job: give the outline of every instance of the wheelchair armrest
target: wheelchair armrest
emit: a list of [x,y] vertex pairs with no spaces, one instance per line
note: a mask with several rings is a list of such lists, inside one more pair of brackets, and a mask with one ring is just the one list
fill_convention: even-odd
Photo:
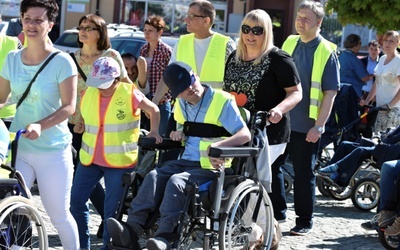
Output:
[[139,137],[138,143],[139,147],[142,147],[143,149],[154,150],[166,150],[178,148],[183,148],[182,143],[179,141],[173,141],[172,139],[168,138],[163,138],[163,139],[162,143],[156,144],[155,142],[155,138],[151,137]]
[[208,156],[219,158],[238,157],[255,157],[258,155],[259,149],[260,148],[248,147],[210,147]]

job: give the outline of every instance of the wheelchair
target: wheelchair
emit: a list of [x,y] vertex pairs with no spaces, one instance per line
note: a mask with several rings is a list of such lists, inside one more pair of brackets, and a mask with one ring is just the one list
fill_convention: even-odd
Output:
[[19,137],[24,131],[22,130],[17,132],[15,139],[11,144],[11,167],[4,165],[0,166],[5,170],[8,171],[10,178],[0,178],[0,250],[13,249],[16,247],[21,247],[24,249],[37,249],[44,250],[48,249],[48,239],[45,224],[39,212],[35,207],[31,199],[31,195],[30,191],[26,186],[23,177],[19,172],[15,170],[15,163]]
[[[248,146],[209,148],[209,156],[221,158],[235,158],[232,168],[221,168],[215,179],[201,185],[194,183],[188,183],[186,187],[186,200],[181,212],[177,227],[173,233],[165,237],[172,243],[172,249],[192,249],[198,247],[205,249],[251,249],[255,247],[262,249],[271,249],[275,226],[274,225],[273,208],[267,192],[257,177],[254,161],[259,152],[259,148],[253,147],[250,142]],[[155,144],[154,138],[146,138],[140,137],[139,146],[143,148],[154,148],[165,151],[182,144],[165,138],[162,144]],[[156,221],[159,215],[149,216],[148,222],[144,227],[145,235],[141,238],[153,237],[156,226]],[[124,177],[124,185],[133,192],[137,187],[136,172]],[[257,112],[252,118],[252,139],[254,135],[254,126],[258,122],[267,118],[259,118],[267,112]],[[123,198],[116,215],[116,220],[122,220],[124,210],[128,204]],[[126,248],[114,245],[112,241],[108,246],[110,249],[125,250]]]

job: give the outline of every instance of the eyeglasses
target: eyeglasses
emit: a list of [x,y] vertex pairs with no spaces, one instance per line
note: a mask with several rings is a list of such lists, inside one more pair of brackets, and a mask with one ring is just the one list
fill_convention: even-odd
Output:
[[95,30],[100,30],[98,28],[86,27],[77,27],[75,28],[79,31],[83,31],[88,32]]
[[206,18],[207,16],[200,15],[188,14],[187,13],[186,18],[189,18],[187,19],[192,20],[196,17],[201,18]]
[[264,28],[259,26],[249,27],[251,26],[246,25],[242,25],[241,28],[242,33],[247,34],[249,34],[251,30],[253,34],[257,36],[260,35],[262,35],[264,31]]

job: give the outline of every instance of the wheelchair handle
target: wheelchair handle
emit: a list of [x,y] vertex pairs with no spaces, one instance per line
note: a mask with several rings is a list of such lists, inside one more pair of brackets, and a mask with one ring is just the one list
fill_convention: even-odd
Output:
[[19,139],[22,134],[26,133],[26,129],[21,129],[17,131],[15,138],[15,140],[19,140]]

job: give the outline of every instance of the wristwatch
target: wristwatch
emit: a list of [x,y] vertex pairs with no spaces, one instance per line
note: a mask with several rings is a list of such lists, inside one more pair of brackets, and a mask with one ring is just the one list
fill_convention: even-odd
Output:
[[322,134],[323,132],[324,134],[324,127],[319,126],[315,126],[315,127],[318,131],[319,132]]

